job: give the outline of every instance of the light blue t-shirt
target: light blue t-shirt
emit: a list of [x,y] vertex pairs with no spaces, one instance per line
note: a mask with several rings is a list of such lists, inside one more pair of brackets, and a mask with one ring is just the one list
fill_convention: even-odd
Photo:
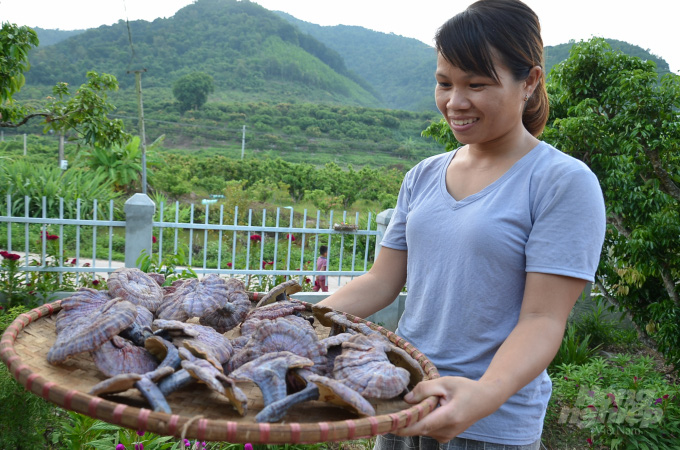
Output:
[[[497,180],[479,192],[457,202],[447,191],[445,181],[446,170],[456,151],[434,156],[421,162],[406,174],[399,195],[396,208],[381,244],[386,247],[408,251],[407,265],[408,295],[397,333],[429,357],[442,376],[451,375],[477,379],[484,373],[497,350],[517,323],[524,292],[526,271],[563,275],[592,281],[599,261],[606,226],[603,196],[597,178],[584,163],[563,153],[542,141]],[[470,427],[459,437],[509,445],[525,445],[535,442],[541,435],[545,412],[551,392],[551,381],[545,371],[505,403],[499,410]]]

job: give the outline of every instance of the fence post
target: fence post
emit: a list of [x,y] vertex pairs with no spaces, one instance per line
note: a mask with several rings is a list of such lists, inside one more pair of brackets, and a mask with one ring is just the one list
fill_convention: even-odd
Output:
[[146,194],[136,193],[126,201],[124,208],[126,218],[125,231],[126,229],[125,252],[125,267],[130,268],[137,267],[136,261],[142,253],[142,250],[146,250],[147,255],[151,255],[152,243],[152,238],[153,218],[155,211],[155,204]]
[[376,237],[376,243],[374,257],[374,262],[377,258],[381,247],[382,238],[389,224],[395,209],[387,209],[379,213],[376,217],[378,235]]

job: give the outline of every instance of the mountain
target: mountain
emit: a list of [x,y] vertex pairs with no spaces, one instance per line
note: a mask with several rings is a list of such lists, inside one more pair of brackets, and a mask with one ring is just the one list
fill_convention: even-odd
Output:
[[322,26],[299,20],[283,12],[275,12],[299,29],[315,38],[340,54],[348,68],[369,82],[380,95],[390,109],[418,110],[436,110],[433,93],[434,85],[434,75],[436,68],[436,53],[434,48],[416,39],[369,30],[361,27],[341,25],[335,26]]
[[[640,47],[623,41],[612,39],[604,39],[611,46],[614,51],[619,51],[631,56],[639,57],[644,60],[651,60],[655,62],[657,67],[657,73],[661,76],[670,73],[670,68],[668,63],[662,58],[651,53],[651,52]],[[573,40],[568,43],[551,46],[546,46],[544,50],[545,57],[546,73],[549,73],[551,68],[555,65],[568,58],[571,47],[576,43]]]
[[68,38],[82,33],[86,30],[82,29],[78,30],[60,30],[44,29],[39,27],[35,27],[34,30],[37,34],[39,39],[40,45],[43,47],[55,44],[64,40]]
[[343,60],[337,53],[261,6],[246,0],[199,0],[178,11],[172,18],[129,22],[120,21],[116,24],[90,29],[50,46],[41,46],[30,53],[31,69],[26,76],[27,84],[52,85],[58,81],[65,81],[73,85],[81,85],[88,70],[110,73],[117,77],[122,89],[131,88],[135,78],[128,75],[128,71],[145,69],[144,88],[162,87],[169,90],[176,79],[190,72],[201,71],[213,76],[218,96],[233,100],[288,102],[327,102],[365,106],[384,106],[369,84],[345,68]]
[[[172,102],[171,88],[174,81],[187,73],[201,70],[215,79],[215,92],[211,99],[222,102],[311,103],[328,103],[412,111],[436,111],[433,96],[436,57],[434,48],[415,39],[378,32],[355,26],[322,26],[300,20],[281,11],[270,11],[247,0],[198,0],[178,11],[172,18],[129,22],[120,21],[116,24],[83,31],[37,30],[42,44],[30,54],[32,69],[26,74],[27,86],[40,85],[51,86],[60,80],[77,86],[82,83],[88,70],[111,73],[118,78],[122,90],[131,90],[135,79],[128,71],[145,69],[143,88],[155,92],[159,98]],[[668,63],[640,47],[607,38],[613,49],[656,62],[660,74],[669,73]],[[568,57],[573,41],[545,48],[547,73],[556,64]]]

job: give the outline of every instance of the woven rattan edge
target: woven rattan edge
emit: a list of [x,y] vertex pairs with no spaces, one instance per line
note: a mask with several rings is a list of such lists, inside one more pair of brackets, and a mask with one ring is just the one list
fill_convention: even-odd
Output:
[[[157,412],[107,400],[73,389],[69,389],[48,380],[30,369],[14,350],[14,344],[19,334],[33,322],[58,312],[61,308],[61,299],[41,306],[18,316],[7,328],[0,339],[0,357],[14,378],[28,391],[64,408],[110,423],[132,429],[181,438],[240,443],[250,442],[259,444],[310,443],[351,440],[371,437],[395,431],[421,420],[437,406],[437,397],[430,397],[409,408],[395,413],[337,421],[310,423],[247,423],[216,419],[206,419],[201,416],[193,417]],[[352,322],[365,324],[386,336],[392,342],[407,351],[422,367],[428,380],[439,377],[435,367],[424,355],[397,335],[378,325],[349,314],[345,314]],[[302,301],[310,312],[313,305]]]

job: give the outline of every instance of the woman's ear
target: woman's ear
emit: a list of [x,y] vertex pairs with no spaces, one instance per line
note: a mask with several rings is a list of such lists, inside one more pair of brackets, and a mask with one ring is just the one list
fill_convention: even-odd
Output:
[[535,66],[530,69],[529,74],[525,80],[526,95],[531,96],[538,85],[543,76],[543,69],[539,66]]

